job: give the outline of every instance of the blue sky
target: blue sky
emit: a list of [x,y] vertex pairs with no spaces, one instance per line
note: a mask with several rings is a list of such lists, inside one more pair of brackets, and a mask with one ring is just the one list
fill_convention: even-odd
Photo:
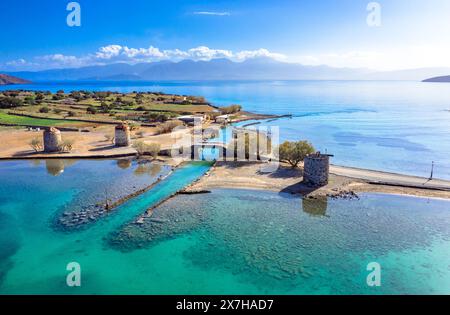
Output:
[[366,21],[368,0],[320,0],[274,1],[260,0],[230,1],[216,0],[212,1],[106,0],[77,0],[81,7],[81,27],[69,27],[66,23],[68,0],[1,0],[0,5],[0,27],[3,31],[0,47],[0,70],[30,70],[80,66],[118,62],[148,62],[168,59],[176,61],[183,59],[206,60],[225,57],[236,61],[240,61],[257,56],[266,56],[288,62],[298,62],[306,64],[325,64],[341,67],[365,67],[383,70],[438,66],[450,66],[450,0],[377,0],[381,7],[381,27],[369,27]]

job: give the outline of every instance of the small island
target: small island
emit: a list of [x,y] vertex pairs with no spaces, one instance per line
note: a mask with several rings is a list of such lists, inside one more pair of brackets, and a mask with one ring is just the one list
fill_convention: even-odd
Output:
[[422,81],[423,82],[429,82],[446,83],[450,83],[450,75],[448,76],[442,76],[430,78]]

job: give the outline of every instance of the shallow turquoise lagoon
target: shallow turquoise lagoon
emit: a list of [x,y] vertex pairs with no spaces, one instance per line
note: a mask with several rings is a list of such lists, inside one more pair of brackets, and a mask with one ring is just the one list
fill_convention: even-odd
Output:
[[[361,196],[361,200],[303,200],[289,195],[260,191],[236,190],[214,190],[210,195],[179,195],[154,209],[152,218],[137,226],[134,220],[148,208],[207,172],[209,165],[204,163],[189,164],[176,170],[151,190],[119,207],[113,214],[78,231],[62,232],[54,228],[53,220],[60,212],[79,207],[82,195],[93,196],[95,191],[102,191],[105,186],[114,187],[121,182],[139,185],[143,177],[151,183],[160,172],[136,170],[141,166],[133,162],[127,168],[116,161],[77,161],[65,165],[64,172],[49,172],[45,162],[0,162],[0,294],[38,293],[43,294],[250,294],[381,294],[450,293],[450,201],[370,194]],[[66,265],[70,262],[81,263],[81,288],[66,287]],[[382,287],[371,288],[366,285],[367,265],[370,261],[381,264]]]

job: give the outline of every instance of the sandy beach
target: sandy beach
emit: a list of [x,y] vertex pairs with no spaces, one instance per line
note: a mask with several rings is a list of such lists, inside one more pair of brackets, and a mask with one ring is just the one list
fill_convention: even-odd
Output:
[[203,191],[218,188],[234,188],[266,190],[283,192],[312,197],[325,196],[338,197],[367,192],[376,193],[398,194],[424,197],[443,198],[450,198],[450,182],[439,180],[428,181],[424,178],[374,171],[351,168],[331,166],[329,184],[320,188],[312,188],[302,183],[303,178],[301,169],[294,169],[283,164],[275,173],[264,173],[260,171],[264,165],[260,163],[238,162],[218,162],[209,173],[188,188],[187,192]]
[[[69,153],[55,153],[49,154],[42,152],[36,153],[29,144],[31,140],[35,138],[42,139],[43,131],[31,131],[23,129],[8,129],[0,130],[0,159],[26,159],[49,158],[113,158],[131,156],[136,155],[136,150],[132,147],[115,147],[111,141],[106,139],[106,136],[114,134],[114,127],[110,126],[104,126],[92,129],[87,132],[67,131],[61,132],[64,139],[72,139],[75,141],[73,150]],[[163,151],[171,148],[171,147],[183,133],[189,133],[192,129],[181,130],[174,134],[168,133],[167,134],[155,135],[155,128],[147,127],[142,127],[138,130],[142,133],[141,137],[135,134],[132,135],[132,141],[142,141],[148,143],[159,143]]]

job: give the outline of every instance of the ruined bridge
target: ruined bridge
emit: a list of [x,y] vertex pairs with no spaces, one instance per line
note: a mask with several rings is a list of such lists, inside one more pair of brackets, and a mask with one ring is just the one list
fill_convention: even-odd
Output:
[[226,155],[227,145],[222,142],[202,142],[194,144],[191,147],[191,158],[200,157],[203,161],[205,158],[204,153],[204,149],[218,149],[218,153],[215,157],[225,157]]
[[186,152],[187,155],[189,151],[187,152],[183,150],[187,149],[185,148],[190,149],[190,159],[204,159],[205,155],[204,150],[214,149],[218,149],[218,153],[214,154],[217,157],[222,157],[226,156],[227,149],[227,145],[222,142],[198,142],[198,143],[191,145],[190,148],[185,146],[173,147],[162,149],[161,152],[162,155],[172,156],[172,152],[178,151],[180,155],[183,155],[183,152]]

